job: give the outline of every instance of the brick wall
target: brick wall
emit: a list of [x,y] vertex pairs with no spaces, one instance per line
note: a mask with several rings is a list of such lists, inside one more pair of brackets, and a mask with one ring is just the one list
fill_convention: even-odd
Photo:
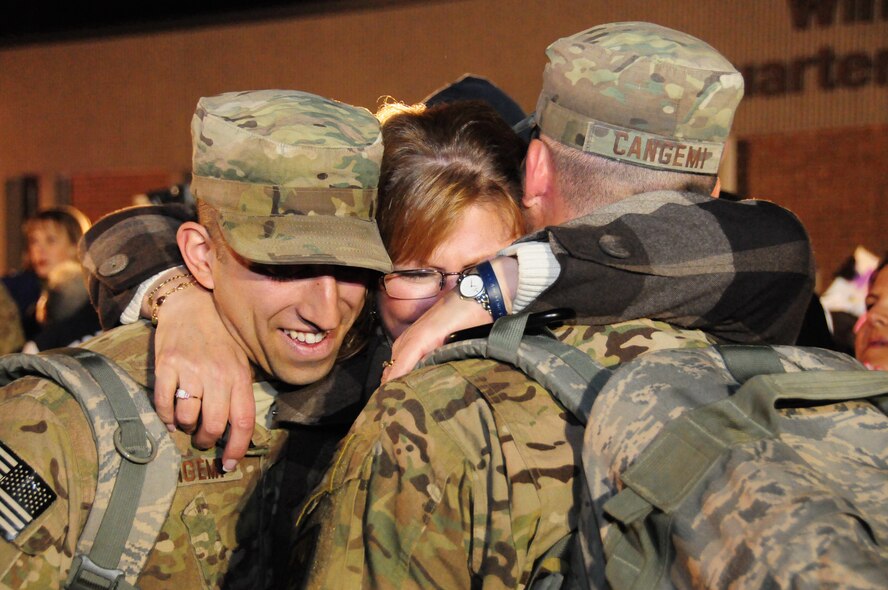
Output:
[[888,249],[888,126],[874,126],[801,132],[744,138],[740,148],[741,157],[738,163],[739,191],[751,197],[774,201],[796,213],[805,225],[812,239],[820,277],[820,289],[827,287],[838,269],[859,244],[881,257]]
[[160,171],[123,172],[102,172],[74,175],[70,177],[70,192],[71,204],[81,210],[94,222],[100,217],[114,210],[135,204],[133,196],[170,186],[180,181],[175,175]]

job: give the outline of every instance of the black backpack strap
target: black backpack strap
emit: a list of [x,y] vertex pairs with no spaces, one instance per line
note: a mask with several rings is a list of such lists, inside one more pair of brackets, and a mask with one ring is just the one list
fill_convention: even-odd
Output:
[[84,349],[52,349],[38,355],[13,354],[0,357],[0,385],[24,376],[32,375],[53,381],[75,397],[88,418],[96,443],[99,460],[99,476],[94,503],[77,544],[77,550],[65,588],[77,589],[132,589],[167,514],[175,490],[178,471],[178,453],[165,427],[156,416],[143,389],[112,361],[98,353]]

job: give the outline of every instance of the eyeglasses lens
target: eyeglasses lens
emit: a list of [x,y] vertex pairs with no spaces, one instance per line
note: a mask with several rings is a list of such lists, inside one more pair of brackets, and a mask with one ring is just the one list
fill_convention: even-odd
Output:
[[397,271],[386,274],[383,278],[385,291],[390,298],[408,300],[429,298],[435,296],[440,292],[443,279],[442,273],[429,269],[417,269],[419,270]]

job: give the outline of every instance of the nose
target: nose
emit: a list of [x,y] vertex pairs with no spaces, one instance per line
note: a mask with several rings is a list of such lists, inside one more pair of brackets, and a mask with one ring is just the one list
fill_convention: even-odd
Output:
[[453,272],[451,273],[443,273],[443,281],[442,286],[438,293],[432,298],[428,299],[428,305],[423,308],[423,311],[442,298],[445,294],[453,289],[456,285],[460,272]]
[[452,290],[455,287],[460,273],[456,272],[457,273],[447,273],[445,277],[444,284],[442,290],[441,296],[448,291]]
[[298,307],[298,312],[303,320],[322,330],[333,330],[341,324],[342,315],[339,304],[339,284],[335,277],[328,275],[319,275],[311,279],[311,288],[304,296],[301,303]]
[[888,326],[888,310],[884,309],[883,306],[873,306],[858,318],[858,319],[854,326],[853,331],[856,334],[862,329],[865,324],[880,329]]
[[876,326],[882,327],[888,324],[888,315],[886,315],[886,310],[874,307],[867,312],[867,321]]

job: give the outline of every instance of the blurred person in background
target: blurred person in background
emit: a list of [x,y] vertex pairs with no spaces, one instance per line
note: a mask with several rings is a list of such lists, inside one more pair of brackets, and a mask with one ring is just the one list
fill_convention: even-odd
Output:
[[829,330],[835,345],[834,349],[853,356],[855,352],[855,327],[857,323],[866,312],[866,297],[875,272],[880,263],[880,257],[859,244],[834,273],[831,281],[820,297],[825,312]]
[[24,345],[22,352],[33,353],[54,348],[78,345],[101,332],[98,315],[90,302],[81,264],[74,260],[66,260],[55,266],[49,274],[36,305],[36,318],[40,326],[40,331]]
[[881,370],[888,370],[888,271],[886,267],[888,263],[888,252],[873,273],[865,301],[865,312],[861,315],[854,328],[855,338],[855,355],[858,360],[870,369]]
[[[77,262],[77,245],[81,237],[91,224],[87,216],[79,210],[70,206],[58,206],[42,210],[27,220],[24,225],[24,234],[26,242],[26,261],[22,271],[2,277],[2,287],[6,289],[8,297],[15,301],[25,341],[33,340],[42,329],[37,317],[37,303],[46,287],[50,272],[61,263],[70,261]],[[11,352],[22,348],[20,343],[15,349],[4,352]]]

